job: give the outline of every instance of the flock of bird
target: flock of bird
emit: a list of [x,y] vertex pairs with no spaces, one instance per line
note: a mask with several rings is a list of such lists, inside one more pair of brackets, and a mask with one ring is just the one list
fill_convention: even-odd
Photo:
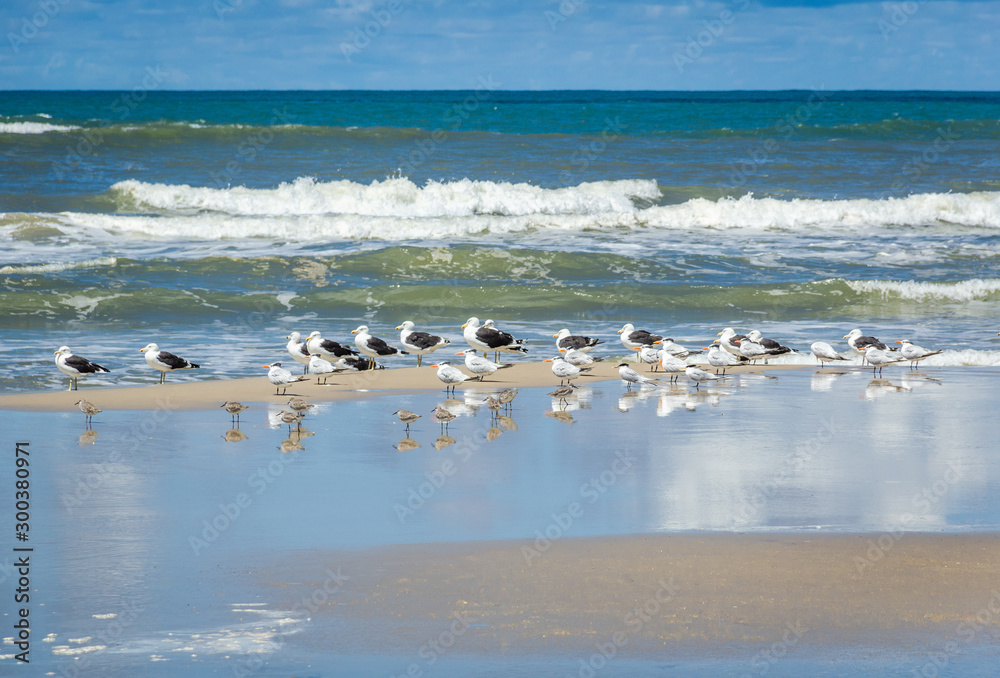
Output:
[[[622,345],[636,356],[634,363],[620,362],[617,371],[629,389],[657,382],[658,378],[641,374],[634,368],[641,364],[650,364],[650,371],[661,371],[672,383],[683,374],[699,388],[701,384],[720,379],[732,367],[797,352],[755,329],[739,335],[733,328],[724,328],[710,346],[692,351],[669,338],[637,328],[629,322],[618,331]],[[416,330],[413,322],[405,321],[398,326],[401,349],[371,334],[366,324],[353,330],[354,347],[327,339],[317,330],[304,338],[298,331],[288,335],[286,349],[291,358],[304,365],[303,375],[294,375],[278,361],[264,366],[277,395],[285,395],[289,385],[315,376],[320,385],[336,372],[376,370],[376,359],[415,354],[419,367],[423,357],[451,344],[450,339]],[[459,384],[474,380],[480,381],[511,364],[498,362],[500,352],[526,354],[525,341],[499,329],[494,321],[471,318],[461,326],[468,348],[454,354],[462,356],[469,375],[446,360],[436,361],[437,377],[451,394]],[[604,340],[576,334],[565,328],[553,335],[558,355],[547,360],[561,387],[550,395],[563,397],[573,392],[572,381],[593,368],[596,359],[588,354]],[[844,335],[849,350],[871,366],[874,374],[892,363],[909,361],[911,366],[942,351],[928,350],[905,339],[896,341],[901,348],[891,348],[874,336],[865,336],[859,328]],[[55,365],[70,378],[70,390],[77,390],[79,378],[111,371],[74,353],[65,345],[55,351]],[[160,372],[159,383],[164,383],[167,372],[201,367],[152,343],[140,349],[148,366]],[[809,349],[821,366],[848,359],[827,342],[814,342]],[[76,403],[86,416],[87,426],[100,410],[84,399]],[[715,368],[714,374],[688,360],[689,356],[706,351],[708,366]],[[223,405],[237,422],[242,404],[228,402]],[[290,425],[295,417],[303,413],[287,413]],[[487,359],[490,352],[494,352],[494,360]]]

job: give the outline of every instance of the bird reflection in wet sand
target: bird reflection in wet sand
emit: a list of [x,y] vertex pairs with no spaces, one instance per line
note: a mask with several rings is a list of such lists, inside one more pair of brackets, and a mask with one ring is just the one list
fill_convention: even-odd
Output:
[[496,421],[500,428],[506,431],[517,431],[518,429],[516,424],[513,418],[509,416],[499,415],[496,417]]
[[627,391],[619,396],[618,405],[618,410],[623,413],[627,413],[640,399],[640,393],[635,391]]
[[487,430],[486,437],[487,442],[493,442],[502,435],[503,429],[493,426]]
[[457,416],[439,404],[432,410],[434,417],[441,425],[443,434],[449,423],[457,417]]
[[571,413],[566,411],[558,410],[552,411],[546,411],[545,413],[546,415],[564,423],[570,424],[574,423],[574,419]]
[[849,372],[837,371],[816,371],[813,375],[810,382],[810,390],[816,392],[823,392],[831,390],[834,381],[838,378],[847,374]]
[[439,451],[457,442],[457,440],[447,435],[441,435],[435,440],[434,444],[434,448]]
[[911,391],[911,387],[902,386],[898,386],[885,379],[875,378],[869,382],[862,397],[866,400],[870,401],[890,393],[905,392]]
[[79,437],[78,442],[80,447],[85,447],[90,445],[94,445],[99,434],[97,431],[91,428],[87,428]]
[[410,438],[405,438],[401,440],[397,444],[393,446],[398,452],[406,452],[420,447],[420,445],[414,440]]
[[280,451],[283,453],[290,453],[300,451],[306,449],[296,437],[290,436],[290,437],[282,441],[280,445]]
[[249,438],[238,428],[233,428],[225,432],[224,436],[225,442],[241,442],[246,440]]
[[231,414],[231,418],[232,424],[235,428],[239,428],[239,415],[249,407],[237,401],[225,401],[220,407],[225,408],[227,412]]

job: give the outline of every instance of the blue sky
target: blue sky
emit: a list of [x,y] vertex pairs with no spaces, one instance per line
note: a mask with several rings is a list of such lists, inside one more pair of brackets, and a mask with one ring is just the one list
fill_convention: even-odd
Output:
[[1000,1],[810,2],[803,0],[748,0],[657,2],[473,0],[357,0],[3,0],[0,10],[0,89],[127,89],[140,86],[153,68],[165,89],[471,89],[484,77],[503,89],[641,89],[664,90],[800,89],[957,89],[1000,90]]

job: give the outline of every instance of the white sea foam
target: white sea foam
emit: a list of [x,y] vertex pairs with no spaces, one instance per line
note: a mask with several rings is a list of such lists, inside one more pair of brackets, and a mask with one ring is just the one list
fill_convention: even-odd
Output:
[[56,263],[16,266],[9,265],[0,268],[0,274],[27,274],[61,272],[66,270],[86,268],[101,266],[114,266],[117,262],[117,257],[106,257],[102,258],[91,259],[75,262]]
[[[303,177],[270,189],[193,187],[186,185],[154,184],[131,180],[116,183],[110,188],[124,203],[125,209],[169,216],[196,217],[196,223],[157,224],[157,231],[164,235],[186,235],[191,231],[195,237],[269,237],[288,239],[359,238],[400,239],[416,237],[443,237],[484,232],[509,233],[531,229],[580,230],[589,229],[678,230],[689,231],[737,229],[867,234],[894,227],[952,226],[1000,229],[1000,191],[963,194],[924,194],[885,199],[826,200],[757,198],[750,195],[737,199],[693,199],[677,205],[648,205],[661,199],[658,186],[651,180],[597,181],[564,188],[544,188],[522,183],[461,180],[450,182],[430,182],[421,187],[404,177],[364,184],[346,180],[327,182]],[[155,235],[149,224],[139,221],[99,226]],[[246,223],[234,218],[250,218]]]
[[409,218],[448,218],[478,215],[519,216],[532,215],[589,215],[610,213],[629,214],[636,212],[633,199],[655,200],[661,197],[656,183],[648,180],[605,181],[586,183],[574,187],[547,189],[527,184],[463,180],[443,183],[430,182],[421,187],[404,177],[364,184],[348,181],[319,182],[311,178],[300,178],[272,189],[190,187],[186,185],[151,184],[132,180],[115,183],[110,190],[134,203],[137,208],[175,212],[206,211],[238,216],[351,215]]
[[41,134],[49,132],[66,132],[76,130],[81,128],[77,126],[25,121],[23,122],[0,122],[0,134]]
[[878,293],[885,299],[898,299],[919,301],[936,300],[966,302],[994,297],[1000,293],[1000,279],[971,279],[955,282],[880,281],[845,281],[848,286],[858,293]]
[[971,227],[1000,228],[1000,191],[963,194],[919,194],[902,198],[837,200],[756,198],[750,195],[737,199],[722,199],[714,201],[699,198],[677,205],[651,207],[641,212],[640,217],[646,225],[664,228],[691,229],[703,228],[724,229],[764,229],[798,231],[820,228],[838,231],[865,232],[895,226],[957,225]]

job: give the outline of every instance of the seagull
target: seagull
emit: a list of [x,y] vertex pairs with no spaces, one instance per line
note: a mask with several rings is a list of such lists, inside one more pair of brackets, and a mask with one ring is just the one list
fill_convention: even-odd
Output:
[[291,357],[296,361],[301,363],[306,366],[303,373],[307,373],[310,360],[310,353],[308,348],[307,341],[302,341],[300,332],[293,332],[287,336],[288,342],[286,345],[286,349]]
[[621,336],[621,343],[628,349],[637,353],[637,363],[639,360],[639,352],[642,346],[652,346],[662,342],[662,336],[652,334],[645,330],[636,330],[633,324],[627,322],[618,332]]
[[232,420],[234,424],[238,424],[240,414],[247,409],[247,406],[237,401],[226,401],[219,407],[225,408],[227,412],[231,414]]
[[351,348],[332,340],[324,339],[319,331],[314,331],[308,337],[306,342],[309,355],[317,354],[324,359],[334,363],[338,358],[353,356],[357,356],[358,352]]
[[569,363],[578,367],[582,367],[593,364],[597,360],[581,350],[571,348],[569,349],[560,349],[561,352],[564,352],[564,359]]
[[417,367],[421,366],[421,360],[423,355],[431,353],[436,350],[451,343],[450,340],[424,332],[414,331],[414,323],[407,320],[395,328],[400,331],[400,341],[403,346],[409,353],[417,355]]
[[339,371],[332,363],[320,357],[319,353],[311,355],[308,369],[309,373],[317,375],[317,384],[318,386],[322,377],[322,384],[326,384],[330,374]]
[[92,417],[97,414],[102,412],[102,410],[98,408],[92,403],[86,400],[82,399],[77,401],[74,404],[78,406],[81,411],[85,414],[85,423],[88,429],[92,423]]
[[830,344],[824,342],[813,342],[810,347],[812,353],[823,367],[827,362],[840,361],[845,361],[849,359],[842,357]]
[[662,343],[661,350],[665,350],[672,355],[679,358],[685,358],[689,356],[691,352],[690,350],[678,344],[671,338],[663,338]]
[[562,355],[543,361],[552,363],[551,369],[554,375],[560,378],[560,383],[567,383],[571,380],[578,377],[584,371],[590,371],[593,367],[587,367],[581,368],[566,362]]
[[450,391],[454,394],[455,386],[473,378],[463,373],[457,368],[450,365],[447,361],[432,365],[437,368],[437,378],[446,385],[446,393]]
[[[371,358],[384,357],[407,354],[407,352],[390,346],[383,340],[369,334],[369,329],[366,325],[362,325],[351,332],[357,335],[355,343],[360,351]],[[372,369],[374,369],[374,361],[372,361]]]
[[654,346],[642,346],[639,351],[637,363],[646,364],[651,364],[650,371],[655,371],[660,361],[660,349],[658,349]]
[[765,364],[767,364],[767,357],[780,355],[794,352],[791,348],[782,345],[778,342],[768,338],[764,338],[758,330],[752,330],[746,336],[746,338],[756,343],[762,347],[766,353],[765,360]]
[[280,362],[276,362],[269,365],[264,365],[263,368],[269,370],[267,375],[270,382],[277,387],[274,395],[278,395],[278,388],[282,388],[282,395],[284,395],[289,384],[300,381],[304,381],[308,379],[306,376],[294,376],[287,370],[282,367]]
[[763,346],[754,341],[747,335],[741,339],[733,341],[738,343],[742,357],[754,364],[758,358],[766,358],[767,352]]
[[479,381],[483,381],[485,376],[491,375],[499,369],[508,368],[514,365],[510,363],[504,364],[495,363],[483,357],[479,357],[475,348],[470,348],[455,354],[465,356],[465,364],[468,370],[478,376]]
[[406,425],[406,430],[408,433],[410,424],[414,422],[422,416],[410,411],[403,409],[397,409],[393,414],[397,416],[400,421]]
[[720,337],[712,343],[717,343],[721,346],[723,350],[735,356],[740,360],[744,359],[738,343],[747,336],[745,335],[737,334],[733,328],[727,327],[716,336]]
[[696,366],[688,366],[685,371],[687,377],[696,383],[696,390],[700,390],[700,383],[714,380],[718,380],[718,377]]
[[662,349],[658,352],[660,367],[662,371],[671,375],[669,381],[674,382],[679,378],[679,374],[683,372],[687,366],[685,361]]
[[167,372],[179,369],[191,369],[200,368],[200,365],[192,363],[169,352],[165,351],[161,351],[156,343],[150,343],[139,351],[145,353],[146,363],[151,367],[160,371],[160,384],[165,383],[165,376]]
[[867,358],[866,348],[870,346],[882,351],[888,350],[887,346],[875,337],[869,336],[863,336],[862,331],[856,328],[843,337],[847,342],[851,351],[862,357],[862,364],[864,364]]
[[658,380],[647,377],[640,374],[630,367],[628,363],[620,363],[618,367],[620,378],[627,383],[627,389],[631,390],[632,384],[644,385],[648,383],[654,383]]
[[462,325],[464,339],[472,347],[484,353],[484,358],[490,350],[496,352],[501,351],[527,353],[527,349],[523,345],[524,340],[515,339],[511,334],[503,332],[496,328],[492,320],[488,320],[481,325],[478,317],[471,317]]
[[931,351],[914,344],[908,339],[897,340],[893,343],[900,343],[901,347],[900,351],[904,358],[910,361],[910,368],[915,367],[918,362],[928,357],[942,353],[942,351]]
[[[739,365],[739,361],[736,357],[717,346],[714,346],[703,349],[709,351],[707,358],[710,365],[716,368],[716,375],[721,367],[722,374],[725,375],[726,370],[730,367]],[[686,367],[680,371],[685,371]]]
[[585,336],[571,334],[569,329],[564,328],[552,336],[556,339],[556,346],[560,351],[572,349],[585,353],[594,348],[597,344],[602,343],[602,340]]
[[96,373],[108,373],[111,371],[106,368],[90,361],[80,356],[72,354],[71,350],[67,346],[63,346],[54,352],[56,365],[59,370],[71,378],[70,386],[70,390],[77,390],[78,386],[78,379]]
[[354,356],[352,355],[343,357],[332,363],[336,371],[344,371],[348,370],[359,371],[367,371],[371,369],[375,369],[377,365],[374,360],[360,356]]
[[883,368],[887,365],[897,362],[903,362],[906,358],[893,358],[887,352],[870,345],[864,348],[863,352],[868,362],[873,368],[873,377],[877,369],[880,377]]

